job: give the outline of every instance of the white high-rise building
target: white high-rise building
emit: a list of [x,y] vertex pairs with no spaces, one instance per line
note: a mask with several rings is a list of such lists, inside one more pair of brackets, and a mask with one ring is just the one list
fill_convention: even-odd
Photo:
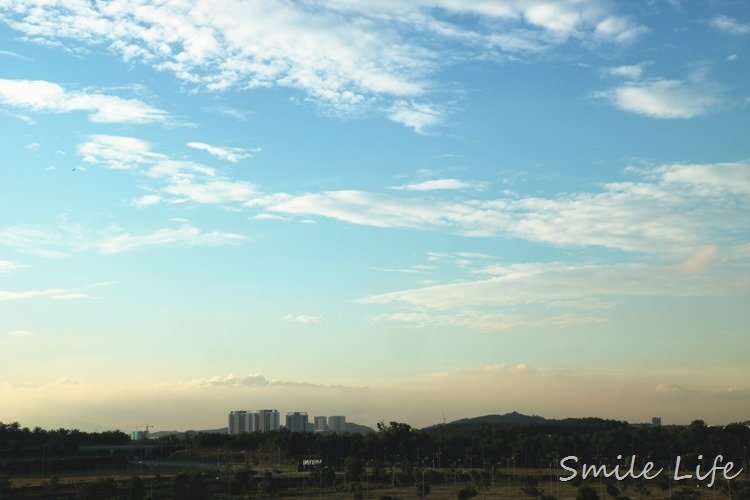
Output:
[[244,433],[254,432],[259,430],[259,413],[247,410],[236,410],[230,412],[228,416],[228,434],[233,435]]
[[240,434],[245,432],[249,432],[248,427],[248,418],[247,420],[248,411],[242,410],[231,411],[228,415],[228,434],[233,435]]
[[286,427],[289,431],[294,432],[306,432],[310,430],[308,415],[306,412],[290,412],[286,414]]
[[328,424],[328,420],[326,416],[314,416],[314,430],[317,432],[323,432],[329,430]]
[[278,410],[259,410],[258,415],[258,428],[257,430],[266,432],[278,430],[280,426],[280,418]]
[[339,433],[340,434],[346,432],[346,421],[345,416],[330,416],[328,420],[329,425],[329,429],[333,432]]

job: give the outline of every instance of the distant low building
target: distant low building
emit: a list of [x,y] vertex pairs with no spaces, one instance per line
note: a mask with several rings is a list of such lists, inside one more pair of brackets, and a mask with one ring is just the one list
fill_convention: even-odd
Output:
[[131,432],[130,437],[131,441],[138,442],[147,441],[149,438],[149,433],[146,429],[146,431],[140,431],[139,430]]
[[662,421],[660,417],[653,417],[652,420],[652,426],[655,427],[661,427],[662,425]]

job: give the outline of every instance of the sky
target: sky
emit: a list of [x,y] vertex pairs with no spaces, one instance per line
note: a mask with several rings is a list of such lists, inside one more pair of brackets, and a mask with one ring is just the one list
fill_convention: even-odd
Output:
[[750,412],[750,87],[750,16],[743,1],[474,0],[262,0],[126,0],[98,1],[0,0],[0,420],[34,426],[132,430],[149,422],[156,430],[221,428],[229,410],[271,408],[321,415],[342,414],[361,425],[394,420],[420,427],[446,420],[512,411],[549,417],[594,416],[643,422],[660,415],[665,423],[686,423],[699,418],[715,425],[747,419]]

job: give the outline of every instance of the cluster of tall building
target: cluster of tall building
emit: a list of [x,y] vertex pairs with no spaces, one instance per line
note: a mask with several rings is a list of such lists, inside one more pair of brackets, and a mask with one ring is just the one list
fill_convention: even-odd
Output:
[[[233,435],[249,432],[273,431],[281,428],[279,410],[260,410],[256,411],[244,410],[235,410],[228,413],[228,434]],[[292,432],[327,432],[344,433],[346,429],[346,421],[345,416],[315,416],[313,422],[309,422],[308,412],[287,412],[284,426]]]

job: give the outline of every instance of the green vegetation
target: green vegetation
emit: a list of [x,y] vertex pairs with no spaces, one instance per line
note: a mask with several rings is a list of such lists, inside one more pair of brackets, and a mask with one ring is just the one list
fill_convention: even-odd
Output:
[[[697,420],[688,426],[650,427],[599,419],[538,420],[537,416],[526,423],[472,420],[417,430],[403,423],[378,424],[378,431],[368,434],[325,435],[282,431],[231,436],[217,433],[190,432],[156,439],[142,445],[130,444],[126,435],[118,431],[91,433],[62,429],[47,431],[0,423],[0,498],[100,498],[117,497],[138,500],[148,498],[226,498],[228,493],[237,498],[331,494],[341,498],[405,497],[465,499],[499,494],[509,498],[627,498],[693,498],[696,483],[670,481],[667,473],[652,481],[575,480],[560,484],[558,460],[573,453],[584,463],[616,463],[615,455],[646,457],[665,469],[678,453],[687,469],[694,467],[699,453],[709,457],[720,453],[729,460],[741,462],[750,446],[750,429],[744,423],[712,428]],[[749,498],[750,486],[745,476],[731,482],[720,480],[711,492],[730,498]],[[302,462],[306,459],[320,459],[321,466]]]

